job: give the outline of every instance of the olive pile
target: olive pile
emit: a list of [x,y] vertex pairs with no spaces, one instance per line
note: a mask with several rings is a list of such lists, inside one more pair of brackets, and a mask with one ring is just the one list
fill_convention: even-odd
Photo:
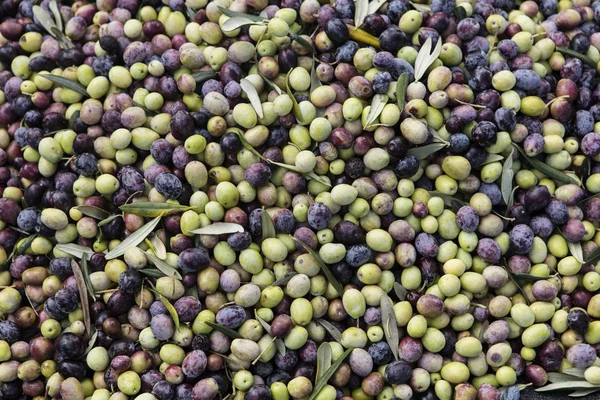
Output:
[[517,399],[523,383],[539,387],[556,383],[588,395],[600,389],[600,90],[600,0],[438,0],[424,1],[310,0],[128,0],[66,1],[0,0],[0,399],[138,400],[386,400],[433,399],[482,400]]

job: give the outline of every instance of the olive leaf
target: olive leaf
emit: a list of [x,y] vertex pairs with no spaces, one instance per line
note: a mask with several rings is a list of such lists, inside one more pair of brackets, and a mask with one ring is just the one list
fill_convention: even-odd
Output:
[[91,319],[89,307],[88,296],[88,291],[84,277],[81,269],[79,265],[75,260],[71,260],[71,266],[76,282],[79,294],[83,316],[86,333],[86,337],[87,336],[91,335]]
[[282,96],[283,92],[279,86],[278,86],[273,82],[264,76],[265,75],[260,74],[264,81],[271,89],[276,91],[280,96],[281,94]]
[[580,380],[574,380],[566,382],[553,383],[540,388],[535,389],[536,392],[542,392],[558,390],[579,389],[590,389],[594,388],[596,390],[600,390],[600,385],[593,384],[586,381]]
[[315,383],[319,383],[323,376],[326,371],[331,367],[332,361],[332,350],[330,344],[324,341],[319,347],[317,351],[317,364],[316,379]]
[[[189,20],[193,22],[195,18],[196,12],[192,8],[188,7],[186,7],[186,12]],[[136,19],[139,19],[137,16]],[[140,9],[141,11],[141,8]]]
[[400,283],[396,282],[393,284],[394,291],[396,295],[400,301],[404,301],[408,292]]
[[282,277],[278,279],[271,284],[271,286],[282,286],[287,284],[294,276],[298,275],[298,273],[293,271],[287,273]]
[[174,212],[184,212],[191,209],[191,207],[177,204],[165,203],[143,202],[139,202],[135,203],[127,204],[118,207],[124,212],[146,217],[155,217],[164,216]]
[[64,88],[66,88],[80,94],[85,97],[90,97],[86,90],[84,86],[78,82],[65,78],[61,76],[49,74],[41,74],[41,76]]
[[103,220],[109,217],[110,214],[106,211],[100,208],[94,206],[84,205],[80,205],[82,206],[77,206],[74,208],[82,213],[82,214],[98,220]]
[[418,82],[424,75],[427,70],[433,63],[437,59],[441,52],[442,46],[441,40],[437,40],[437,43],[432,53],[432,39],[428,38],[425,43],[421,48],[418,53],[415,62],[414,74],[415,78],[415,82]]
[[[281,356],[285,356],[286,352],[286,348],[284,343],[282,339],[278,337],[275,337],[274,340],[275,345],[277,350]],[[271,328],[270,324],[269,324],[260,317],[258,315],[256,309],[255,310],[255,317],[268,334],[271,334]]]
[[352,348],[349,348],[334,362],[332,364],[321,376],[321,379],[316,383],[312,392],[308,399],[309,400],[313,400],[317,397],[319,393],[327,383],[328,381],[333,375],[352,350]]
[[47,32],[54,36],[56,34],[52,32],[52,28],[56,28],[56,23],[54,19],[50,13],[39,5],[34,5],[32,8],[33,15]]
[[313,58],[311,72],[311,79],[310,90],[311,94],[317,88],[322,86],[322,84],[317,75],[316,70],[315,63],[316,65],[315,58]]
[[154,253],[159,259],[164,260],[167,258],[167,253],[165,244],[162,241],[156,234],[152,234],[149,239],[147,239],[150,244],[150,246],[154,252]]
[[488,164],[495,162],[498,162],[504,160],[503,156],[499,154],[488,154],[484,160],[480,163],[474,166],[475,167],[481,167]]
[[153,116],[159,114],[155,111],[153,111],[149,109],[144,105],[136,101],[132,101],[133,105],[140,108],[144,111],[147,116]]
[[585,378],[585,368],[567,368],[562,371],[565,375],[574,376],[580,378]]
[[590,200],[595,198],[599,198],[600,196],[600,192],[585,198],[579,201],[578,201],[577,205],[580,207],[584,205]]
[[110,260],[120,256],[124,254],[128,248],[135,247],[139,244],[143,242],[146,237],[154,230],[160,221],[162,217],[158,216],[134,232],[126,238],[116,247],[108,252],[105,256],[106,260]]
[[291,40],[295,41],[312,52],[312,54],[316,53],[316,51],[314,47],[311,42],[310,42],[303,37],[299,35],[291,35]]
[[218,235],[238,233],[244,232],[244,228],[239,224],[222,222],[218,222],[192,231],[190,232],[199,235]]
[[234,11],[232,11],[218,5],[218,9],[224,14],[232,18],[239,17],[249,19],[258,22],[266,21],[266,19],[259,16],[257,16],[250,14],[246,14]]
[[255,21],[248,19],[244,17],[235,17],[228,19],[221,27],[222,32],[231,32],[242,27],[251,25],[255,25],[259,24]]
[[157,269],[145,268],[144,269],[140,269],[139,272],[151,277],[158,278],[165,276],[166,276],[164,273]]
[[388,0],[374,0],[370,2],[368,6],[368,14],[373,14],[377,12],[386,2]]
[[575,242],[567,241],[568,247],[571,254],[577,261],[583,264],[584,262],[583,252],[582,247],[580,242]]
[[548,377],[548,380],[553,383],[569,382],[574,380],[573,376],[562,373],[554,372],[549,372],[547,373]]
[[575,180],[562,172],[558,170],[535,158],[530,157],[518,146],[514,146],[521,154],[528,163],[533,167],[545,175],[561,182],[566,183],[579,184]]
[[308,178],[315,180],[325,186],[330,187],[332,186],[330,182],[323,177],[313,172],[306,173],[294,166],[278,162],[267,160],[268,163],[281,167],[300,174]]
[[37,236],[37,234],[33,234],[22,240],[20,244],[15,248],[14,255],[20,255],[25,253],[29,248],[34,240]]
[[412,2],[410,2],[411,6],[416,10],[420,12],[424,12],[431,13],[432,11],[430,6],[425,4],[421,4]]
[[97,224],[98,227],[101,227],[108,223],[112,222],[114,219],[118,218],[122,218],[122,215],[118,214],[114,214],[116,215],[109,216],[108,218],[104,219]]
[[453,209],[457,211],[459,209],[463,206],[467,205],[467,203],[461,200],[455,198],[449,195],[440,192],[432,191],[427,192],[432,196],[439,197],[443,199],[444,203],[448,206],[452,207]]
[[373,98],[368,115],[367,116],[365,124],[363,128],[367,128],[371,126],[376,120],[380,115],[389,99],[388,95],[382,94],[376,94]]
[[600,390],[600,387],[592,389],[584,389],[578,390],[569,394],[570,397],[585,397],[599,390]]
[[591,263],[593,264],[600,260],[600,247],[598,247],[595,249],[590,253],[589,253],[587,258],[585,259],[585,263]]
[[252,106],[259,117],[263,119],[264,115],[262,109],[262,104],[259,97],[258,93],[254,85],[248,80],[248,79],[244,78],[240,80],[240,85],[242,89],[246,94]]
[[576,51],[563,47],[556,47],[556,51],[564,55],[578,59],[589,66],[595,69],[596,69],[597,65],[598,64],[591,59],[591,58]]
[[487,319],[486,321],[484,321],[482,325],[479,333],[478,338],[480,342],[484,343],[484,336],[485,332],[489,326],[490,323]]
[[329,282],[334,288],[338,293],[341,297],[343,295],[344,291],[342,286],[337,280],[330,270],[328,266],[322,261],[319,255],[302,241],[295,237],[290,235],[290,238],[299,245],[315,259]]
[[358,28],[362,25],[369,12],[369,7],[368,0],[354,0],[355,6],[354,25],[357,29]]
[[342,340],[342,335],[338,329],[328,321],[321,318],[319,318],[315,320],[326,330],[335,341],[341,344]]
[[291,90],[291,86],[289,80],[290,75],[291,71],[287,74],[286,81],[286,86],[288,95],[289,95],[292,100],[293,104],[293,112],[296,119],[301,125],[307,125],[310,121],[306,120],[298,103],[296,99],[293,95]]
[[[148,252],[144,252],[147,259],[153,263],[155,267],[159,270],[166,276],[170,276],[174,277],[179,280],[183,279],[178,271],[170,265],[156,256]],[[143,271],[145,270],[140,270]]]
[[363,30],[348,24],[346,24],[349,31],[349,35],[350,39],[363,44],[375,47],[376,49],[380,48],[379,40],[374,36],[370,34]]
[[452,14],[453,15],[455,16],[458,22],[466,18],[467,16],[466,9],[463,7],[459,5],[453,9]]
[[66,244],[58,244],[54,247],[58,250],[80,259],[84,258],[84,256],[90,256],[94,254],[94,250],[87,247],[71,243]]
[[62,32],[63,30],[63,26],[62,19],[56,0],[51,0],[48,5],[54,17],[55,22],[57,26],[57,29]]
[[272,238],[276,237],[276,231],[273,220],[263,206],[261,215],[262,235],[262,239],[263,241],[268,238]]
[[217,76],[216,72],[210,71],[201,71],[199,72],[193,73],[191,76],[195,81],[197,85],[199,85],[207,80],[208,80]]
[[514,175],[512,167],[513,167],[513,155],[514,149],[512,149],[510,153],[505,160],[502,168],[501,183],[501,189],[502,197],[506,204],[508,205],[513,194],[512,186],[513,176]]
[[95,330],[93,334],[89,339],[87,348],[86,349],[79,359],[84,359],[89,352],[94,348],[95,343],[99,334],[99,330]]
[[204,323],[214,329],[234,339],[239,338],[243,338],[241,334],[234,330],[225,326],[210,322],[211,321],[205,321]]
[[382,325],[386,340],[396,360],[398,360],[399,333],[392,302],[388,295],[384,293],[381,298],[380,302]]
[[166,297],[159,293],[155,291],[154,291],[157,296],[158,294],[159,299],[161,302],[166,308],[174,322],[177,331],[179,329],[180,325],[179,317],[177,312],[175,308]]
[[433,143],[426,145],[412,148],[408,150],[407,155],[412,155],[418,160],[422,160],[435,153],[447,147],[448,147],[448,143],[442,142]]
[[399,77],[397,83],[396,90],[396,94],[397,104],[401,113],[404,109],[406,102],[406,95],[407,87],[409,83],[409,73],[404,71]]
[[69,129],[73,129],[80,115],[80,111],[78,110],[74,111],[71,116],[69,119],[68,124]]
[[88,292],[94,301],[96,300],[96,296],[94,292],[94,288],[91,280],[88,266],[86,257],[82,257],[84,258],[81,258],[81,269],[86,286]]

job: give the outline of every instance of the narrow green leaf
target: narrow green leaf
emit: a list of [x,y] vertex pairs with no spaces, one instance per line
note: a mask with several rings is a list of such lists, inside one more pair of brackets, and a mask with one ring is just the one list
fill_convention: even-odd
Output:
[[564,55],[571,57],[576,58],[580,60],[584,63],[593,68],[596,69],[597,65],[592,59],[576,51],[563,47],[556,47],[556,51],[557,51]]
[[400,301],[404,301],[408,292],[400,283],[396,282],[395,282],[393,287],[396,294],[396,295]]
[[318,318],[316,321],[325,328],[332,338],[337,342],[341,344],[342,340],[342,335],[340,331],[333,325],[328,321],[321,318]]
[[145,217],[154,217],[165,216],[170,213],[179,212],[183,212],[191,209],[191,207],[176,204],[166,203],[142,202],[138,202],[136,203],[126,204],[121,206],[120,209],[124,212],[133,214]]
[[273,220],[265,208],[263,207],[261,215],[262,235],[262,239],[263,241],[268,238],[272,238],[276,237],[276,231]]
[[332,361],[332,352],[330,344],[324,341],[319,347],[317,351],[317,360],[316,383],[318,384],[327,370],[331,367]]
[[346,358],[350,353],[353,349],[347,349],[323,374],[320,379],[318,383],[316,383],[311,394],[307,400],[314,400],[315,398],[323,388],[329,380],[337,370],[341,364]]
[[15,249],[15,255],[20,255],[25,253],[30,247],[32,243],[37,236],[38,235],[34,234],[29,236],[20,243]]
[[530,157],[518,146],[514,146],[521,154],[526,161],[533,167],[544,174],[553,179],[555,179],[561,182],[566,183],[578,184],[579,183],[572,178],[560,171],[535,158]]
[[446,205],[451,207],[456,210],[465,205],[467,205],[467,203],[463,201],[446,194],[439,192],[433,191],[429,191],[430,196],[438,197],[442,198],[444,202]]
[[368,0],[354,0],[355,6],[354,24],[356,28],[359,28],[363,23],[369,12],[369,7]]
[[315,58],[313,58],[311,72],[311,80],[310,91],[311,93],[316,89],[321,86],[322,86],[322,84],[317,75],[316,70],[315,62]]
[[422,12],[432,13],[431,7],[429,5],[410,2],[411,6],[416,10]]
[[398,360],[399,333],[392,302],[388,295],[384,293],[381,298],[380,302],[382,325],[386,340],[396,360]]
[[79,294],[83,316],[86,333],[88,337],[92,334],[91,329],[91,317],[89,308],[88,293],[89,291],[86,287],[86,283],[81,269],[79,265],[76,261],[72,259],[71,262],[71,266],[76,282]]
[[252,106],[259,117],[263,119],[264,115],[262,109],[262,104],[256,88],[248,79],[244,78],[240,80],[240,85],[242,89],[246,94]]
[[418,53],[415,62],[414,74],[415,78],[415,82],[418,82],[423,76],[427,70],[433,63],[437,59],[441,52],[442,46],[441,40],[437,40],[436,47],[431,52],[432,46],[432,39],[428,38],[425,43],[421,48]]
[[106,211],[104,210],[94,206],[84,205],[80,205],[82,206],[76,206],[75,209],[79,211],[83,214],[98,220],[103,220],[109,217],[111,215]]
[[583,264],[584,263],[583,250],[580,242],[575,242],[567,241],[568,247],[571,254],[576,260]]
[[267,19],[261,17],[250,14],[246,14],[229,10],[223,7],[219,6],[218,5],[218,9],[224,14],[232,18],[239,17],[249,19],[257,22],[261,22],[266,20]]
[[145,269],[140,269],[139,272],[151,277],[158,278],[165,276],[166,276],[164,273],[157,269],[147,268],[143,268]]
[[160,259],[162,260],[166,260],[167,254],[166,246],[158,236],[158,235],[154,234],[153,233],[148,240],[150,243],[155,255]]
[[88,258],[85,257],[81,258],[81,269],[86,286],[88,292],[94,301],[96,300],[96,294],[95,296],[93,285],[91,281],[89,270],[87,263],[87,259]]
[[41,76],[64,88],[67,88],[76,92],[87,98],[90,97],[86,90],[86,88],[78,82],[73,81],[64,77],[50,74],[41,74]]
[[107,218],[97,223],[98,227],[101,227],[117,218],[122,218],[122,215],[118,214],[117,214],[110,216]]
[[302,46],[310,50],[312,54],[316,53],[316,51],[314,47],[311,42],[310,42],[302,36],[298,35],[291,35],[291,39],[294,41],[298,43]]
[[408,150],[407,155],[412,155],[418,160],[422,160],[448,146],[448,143],[433,143],[426,145],[412,148]]
[[572,380],[572,381],[557,383],[553,383],[540,388],[534,389],[538,392],[542,392],[558,390],[577,389],[591,389],[593,388],[597,390],[600,389],[600,385],[596,385],[588,382],[580,380]]
[[338,293],[341,297],[343,295],[344,291],[342,286],[331,272],[328,266],[323,262],[318,254],[309,247],[302,241],[290,235],[290,237],[306,251],[316,260],[326,277],[328,281],[334,288]]
[[406,102],[406,93],[407,87],[409,83],[409,73],[404,71],[399,77],[397,83],[396,90],[396,94],[397,104],[400,111],[404,110]]
[[83,259],[85,254],[85,256],[92,256],[95,252],[91,249],[87,247],[71,243],[67,244],[56,244],[56,249],[71,255],[79,259]]
[[271,329],[270,324],[268,324],[265,320],[258,316],[256,308],[254,311],[255,317],[257,320],[261,325],[266,332],[266,333],[270,334],[271,333],[270,330]]
[[281,167],[300,174],[308,178],[315,180],[324,185],[328,187],[332,187],[331,183],[322,176],[315,174],[317,173],[311,172],[307,173],[303,172],[294,166],[269,160],[268,159],[268,163]]
[[376,94],[373,98],[368,115],[367,114],[366,122],[364,128],[370,127],[378,118],[389,99],[388,95],[382,94]]
[[62,32],[63,32],[63,28],[62,17],[58,8],[57,4],[55,0],[53,0],[49,2],[49,8],[51,11],[54,17],[55,22],[58,30]]
[[196,13],[192,8],[188,7],[186,7],[186,11],[188,18],[190,21],[194,21]]
[[276,91],[280,96],[281,94],[282,96],[283,92],[279,86],[278,86],[273,82],[261,74],[260,75],[264,81],[271,89]]
[[69,129],[73,129],[77,120],[78,119],[80,115],[80,111],[78,110],[76,110],[71,116],[69,120],[68,125]]
[[149,109],[144,105],[135,101],[133,101],[133,105],[140,108],[144,111],[147,116],[154,116],[158,114],[156,111],[153,111]]
[[141,243],[154,230],[160,221],[162,217],[158,216],[134,232],[126,238],[116,247],[107,253],[105,257],[108,261],[124,254],[127,249],[131,247],[135,247]]
[[179,280],[183,279],[178,271],[170,265],[164,261],[152,254],[148,252],[144,252],[148,260],[150,260],[158,270],[159,270],[166,276],[172,276]]
[[476,167],[481,167],[488,164],[495,162],[498,162],[504,160],[503,156],[499,154],[488,154],[484,160],[480,163],[475,166]]
[[457,21],[461,21],[463,19],[467,17],[466,9],[463,7],[459,5],[453,9],[452,14],[456,17]]
[[243,338],[241,334],[240,334],[236,331],[227,327],[213,323],[209,321],[206,321],[205,324],[216,330],[221,332],[230,337],[233,339],[239,338]]
[[363,30],[348,24],[345,25],[348,27],[350,39],[355,41],[366,45],[375,47],[376,49],[380,48],[379,40],[374,36]]
[[192,76],[197,84],[200,84],[204,82],[209,79],[216,77],[216,73],[212,71],[201,71],[199,72],[194,73],[190,76]]
[[585,378],[585,373],[586,369],[584,368],[568,368],[563,370],[563,373],[570,376],[574,376],[580,378]]
[[179,329],[180,325],[179,317],[177,312],[175,308],[170,302],[167,298],[157,292],[154,292],[158,295],[159,299],[167,309],[169,313],[175,324],[176,329]]
[[99,332],[98,330],[95,330],[93,334],[90,338],[88,342],[88,345],[86,349],[81,357],[78,358],[80,359],[84,359],[94,346],[98,336]]
[[288,272],[282,277],[276,280],[276,281],[271,284],[271,286],[282,286],[287,284],[294,276],[298,275],[298,273],[296,272]]
[[548,380],[553,383],[569,382],[574,380],[574,377],[563,373],[551,372],[547,373],[548,376]]
[[244,228],[239,224],[222,222],[218,222],[192,231],[191,232],[198,235],[218,235],[238,233],[244,232]]
[[244,17],[235,17],[228,19],[221,27],[222,32],[231,32],[242,27],[251,25],[255,25],[259,24],[255,21],[248,19]]
[[368,6],[368,14],[373,14],[377,12],[386,2],[388,0],[374,0],[370,2]]
[[600,260],[600,247],[598,247],[595,249],[590,253],[585,261],[585,263],[591,263],[593,264]]
[[504,162],[502,170],[501,181],[501,189],[502,197],[506,204],[508,205],[513,194],[512,182],[513,180],[513,169],[512,171],[513,163],[513,155],[514,149],[512,149],[509,155]]
[[595,392],[597,392],[600,388],[596,388],[592,389],[584,389],[578,390],[568,395],[571,397],[585,397],[590,395]]
[[291,71],[287,74],[286,80],[287,92],[290,97],[291,97],[293,104],[293,112],[296,119],[301,125],[305,125],[309,123],[308,122],[305,118],[302,113],[302,111],[298,103],[291,90],[291,86],[289,82],[289,79]]
[[279,354],[282,356],[285,356],[286,352],[286,347],[284,342],[282,338],[277,337],[275,340],[275,345]]
[[484,336],[485,332],[489,326],[490,324],[488,320],[487,320],[483,322],[481,329],[479,333],[478,338],[480,342],[484,343]]
[[34,16],[46,31],[52,35],[56,36],[54,32],[52,32],[52,28],[57,28],[54,19],[50,13],[39,5],[33,5],[32,10]]

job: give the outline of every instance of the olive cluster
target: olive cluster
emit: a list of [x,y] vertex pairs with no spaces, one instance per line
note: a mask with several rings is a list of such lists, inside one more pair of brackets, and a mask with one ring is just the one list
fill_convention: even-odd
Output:
[[131,400],[289,400],[405,400],[414,399],[500,400],[503,391],[514,400],[517,383],[545,386],[557,376],[600,390],[600,147],[600,1],[584,0],[434,0],[428,1],[304,0],[77,0],[2,0],[0,8],[0,399]]

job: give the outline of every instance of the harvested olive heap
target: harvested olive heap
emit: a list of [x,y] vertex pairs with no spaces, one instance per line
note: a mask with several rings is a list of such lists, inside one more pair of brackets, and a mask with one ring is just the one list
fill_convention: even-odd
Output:
[[0,0],[0,399],[131,400],[410,400],[516,400],[527,385],[541,391],[566,390],[595,399],[600,386],[600,131],[600,0],[431,0],[430,4],[396,0],[336,0],[334,4],[315,0],[130,0],[66,1]]

